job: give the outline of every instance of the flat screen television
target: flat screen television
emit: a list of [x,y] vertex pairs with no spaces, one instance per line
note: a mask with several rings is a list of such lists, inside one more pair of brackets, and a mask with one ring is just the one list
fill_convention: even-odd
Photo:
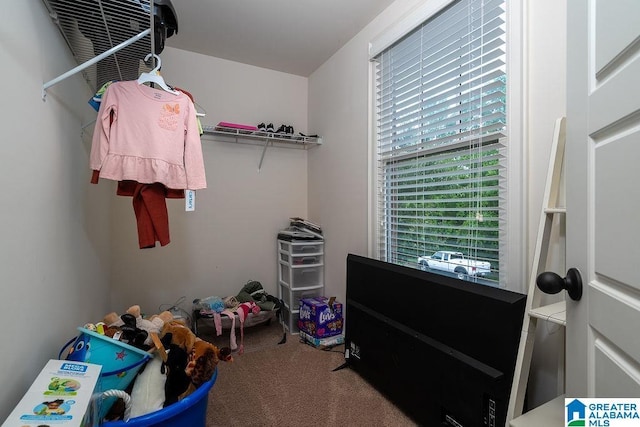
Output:
[[360,256],[349,253],[347,261],[345,319],[345,365],[353,369],[419,424],[425,426],[485,427],[504,426],[520,338],[526,295]]

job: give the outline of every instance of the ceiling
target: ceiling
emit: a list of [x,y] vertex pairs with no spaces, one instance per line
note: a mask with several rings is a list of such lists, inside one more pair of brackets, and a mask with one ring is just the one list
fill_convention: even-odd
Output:
[[246,64],[307,77],[395,0],[171,0],[178,18],[178,33],[166,40],[166,46],[173,47]]

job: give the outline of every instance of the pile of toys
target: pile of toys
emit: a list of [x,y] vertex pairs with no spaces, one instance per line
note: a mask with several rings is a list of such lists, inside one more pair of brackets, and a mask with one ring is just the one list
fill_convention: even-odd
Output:
[[[147,317],[142,316],[140,306],[134,305],[123,314],[108,313],[101,322],[86,324],[67,352],[65,359],[81,362],[102,364],[107,352],[107,360],[125,360],[128,355],[141,351],[146,355],[143,366],[136,371],[137,375],[124,386],[131,397],[129,411],[132,418],[156,411],[182,400],[211,378],[219,361],[232,361],[231,349],[227,347],[220,349],[214,345],[197,337],[186,324],[183,319],[177,319],[168,311]],[[115,401],[104,415],[104,421],[123,419],[126,407],[122,400]],[[117,375],[123,376],[127,374],[126,369]],[[108,368],[103,365],[103,374]]]

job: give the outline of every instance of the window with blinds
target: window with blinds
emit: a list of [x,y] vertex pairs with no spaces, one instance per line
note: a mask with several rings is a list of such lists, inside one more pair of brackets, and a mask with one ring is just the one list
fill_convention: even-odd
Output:
[[[498,284],[500,276],[500,255],[506,232],[504,209],[507,146],[506,133],[506,81],[505,0],[457,0],[374,58],[375,64],[377,148],[377,225],[379,258],[389,262],[432,270],[427,262],[420,263],[419,257],[431,255],[438,251],[462,252],[469,260],[491,263],[490,273],[480,275],[469,266],[461,277],[487,284]],[[439,265],[433,271],[438,272],[454,267]]]

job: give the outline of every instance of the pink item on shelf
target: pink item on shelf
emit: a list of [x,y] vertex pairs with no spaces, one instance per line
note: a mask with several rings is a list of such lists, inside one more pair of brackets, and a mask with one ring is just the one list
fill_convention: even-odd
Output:
[[256,131],[259,129],[255,126],[240,124],[225,122],[219,122],[217,126],[220,127],[224,127],[238,129],[245,130]]

